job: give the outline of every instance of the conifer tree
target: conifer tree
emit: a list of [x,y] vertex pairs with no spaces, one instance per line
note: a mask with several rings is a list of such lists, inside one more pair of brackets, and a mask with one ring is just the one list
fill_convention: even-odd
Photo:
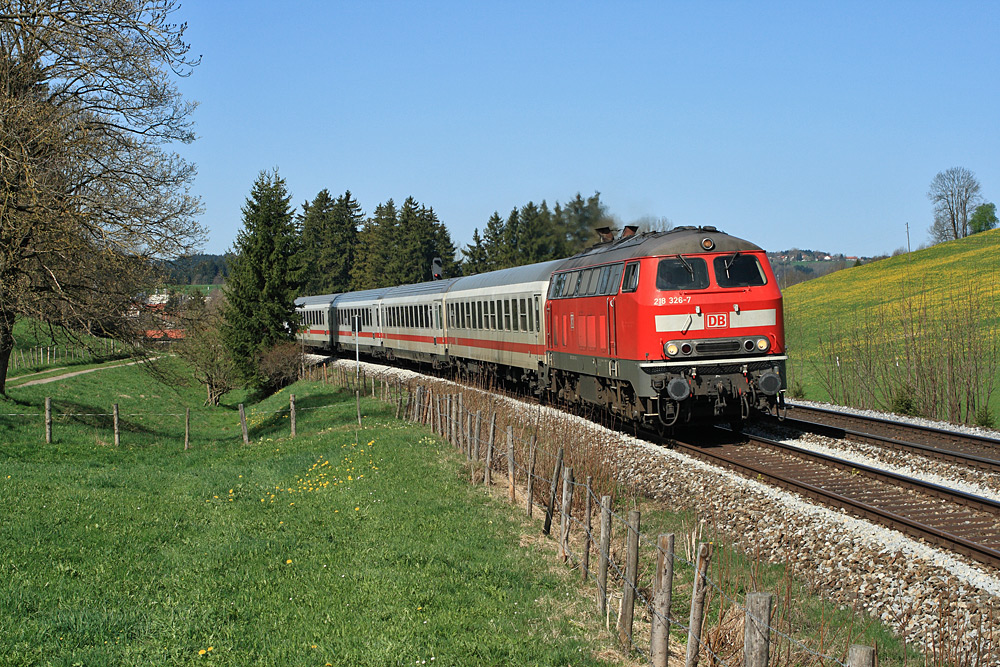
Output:
[[481,273],[486,271],[487,260],[485,244],[480,236],[478,228],[474,228],[472,243],[461,251],[465,259],[462,261],[462,274],[467,276]]
[[357,241],[358,226],[364,218],[359,203],[353,198],[349,190],[334,200],[325,188],[312,201],[303,204],[303,211],[299,218],[302,234],[302,250],[305,273],[303,291],[308,294],[334,293],[347,291],[350,287],[351,273]]
[[261,355],[277,343],[293,340],[297,322],[294,301],[300,283],[301,269],[298,263],[299,240],[285,182],[275,171],[260,173],[242,210],[244,227],[239,232],[229,259],[230,273],[225,292],[228,302],[224,310],[223,340],[247,385],[256,388],[266,388],[267,380],[260,371],[259,362]]
[[395,251],[398,228],[397,211],[394,203],[392,199],[376,207],[372,217],[364,221],[358,236],[354,261],[351,271],[351,290],[369,289],[398,283],[392,282],[395,276],[389,274],[390,258]]
[[502,261],[503,247],[505,235],[505,223],[497,211],[493,212],[484,229],[483,243],[485,254],[485,271],[491,271],[503,268]]

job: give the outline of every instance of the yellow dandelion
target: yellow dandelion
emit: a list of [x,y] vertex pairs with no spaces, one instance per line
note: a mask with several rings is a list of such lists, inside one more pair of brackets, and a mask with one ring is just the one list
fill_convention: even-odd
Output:
[[290,564],[292,563],[292,559],[287,559],[286,562],[286,564]]
[[200,649],[202,650],[199,650],[199,655],[204,655],[208,652],[204,649]]
[[359,511],[359,507],[355,507],[355,511]]
[[214,650],[214,648],[213,646],[209,646],[207,649],[209,652]]

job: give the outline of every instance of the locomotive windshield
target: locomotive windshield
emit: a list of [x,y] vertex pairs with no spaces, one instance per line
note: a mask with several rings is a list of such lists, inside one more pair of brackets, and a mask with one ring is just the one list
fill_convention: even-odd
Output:
[[733,255],[716,257],[713,262],[713,267],[715,272],[717,284],[721,287],[742,287],[761,286],[767,284],[766,276],[758,258],[752,255],[737,253]]
[[656,276],[656,289],[663,291],[703,289],[709,287],[709,281],[707,265],[703,259],[695,257],[685,258],[678,255],[677,257],[661,259],[658,265]]

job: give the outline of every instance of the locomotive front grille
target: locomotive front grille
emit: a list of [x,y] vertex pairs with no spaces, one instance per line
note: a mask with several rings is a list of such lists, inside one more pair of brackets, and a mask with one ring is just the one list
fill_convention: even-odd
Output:
[[698,354],[728,354],[740,351],[741,347],[739,340],[723,340],[721,341],[707,341],[696,343],[696,350]]

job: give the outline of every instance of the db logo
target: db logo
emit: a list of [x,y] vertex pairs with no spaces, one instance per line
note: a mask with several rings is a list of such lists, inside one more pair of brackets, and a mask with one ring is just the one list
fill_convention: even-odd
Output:
[[728,313],[719,313],[717,314],[706,314],[706,328],[726,328],[728,325]]

